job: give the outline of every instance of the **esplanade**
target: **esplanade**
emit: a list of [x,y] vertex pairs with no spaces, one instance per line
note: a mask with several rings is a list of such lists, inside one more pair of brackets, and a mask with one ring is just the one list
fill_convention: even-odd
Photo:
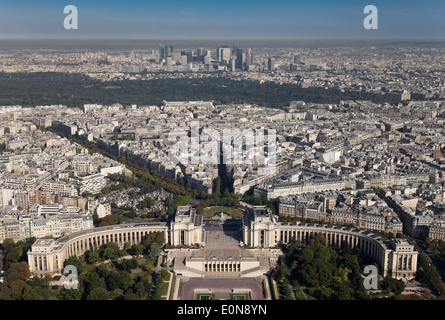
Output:
[[[255,248],[263,250],[274,248],[280,243],[287,243],[293,238],[303,245],[309,243],[311,237],[316,235],[324,237],[327,246],[340,247],[345,243],[353,249],[359,249],[376,261],[379,266],[379,272],[383,275],[389,275],[398,279],[412,279],[415,275],[417,267],[417,257],[418,253],[410,243],[403,239],[385,239],[371,232],[359,229],[330,225],[303,223],[279,223],[266,206],[255,206],[249,209],[249,213],[243,216],[240,222],[238,247],[240,251],[240,266],[231,267],[234,262],[217,264],[215,268],[220,272],[229,272],[240,271],[240,276],[254,273],[242,272],[242,263],[251,270],[262,273],[269,271],[264,265],[273,266],[275,259],[271,256],[263,256],[245,253]],[[57,239],[38,239],[32,246],[28,254],[28,261],[30,270],[33,275],[43,276],[47,274],[61,274],[66,258],[74,255],[79,256],[89,250],[93,250],[109,242],[114,242],[121,247],[126,243],[134,244],[141,243],[146,235],[151,232],[162,232],[166,244],[178,247],[200,244],[200,249],[187,249],[191,254],[190,258],[185,257],[182,261],[172,261],[176,266],[182,264],[185,269],[188,261],[193,268],[193,274],[200,276],[209,276],[209,267],[215,265],[216,250],[229,252],[234,247],[226,248],[214,244],[210,246],[213,253],[211,258],[207,258],[208,252],[204,251],[206,246],[206,234],[212,231],[206,231],[204,220],[191,206],[178,207],[173,218],[164,223],[153,223],[125,224],[95,228],[74,233]],[[268,264],[264,262],[266,258],[270,260]]]

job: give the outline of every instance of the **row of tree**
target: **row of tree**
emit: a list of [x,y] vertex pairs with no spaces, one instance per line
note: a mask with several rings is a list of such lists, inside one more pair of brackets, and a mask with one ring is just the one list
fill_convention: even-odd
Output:
[[[284,299],[291,299],[291,292],[289,289],[289,284],[296,288],[305,287],[308,294],[315,299],[331,299],[340,300],[371,299],[364,287],[363,282],[362,271],[366,265],[375,263],[359,251],[354,251],[345,243],[340,250],[335,250],[326,246],[323,237],[318,236],[314,236],[309,245],[302,248],[294,238],[288,244],[283,247],[286,259],[286,264],[282,261],[275,271],[275,279],[280,283],[281,293]],[[379,281],[379,288],[387,293],[393,293],[397,295],[403,291],[405,286],[403,282],[388,276]]]
[[[109,105],[116,103],[127,105],[135,104],[140,105],[161,105],[163,100],[171,101],[196,100],[213,101],[218,104],[241,103],[255,104],[266,107],[280,107],[289,106],[290,101],[301,100],[314,103],[338,103],[342,100],[370,100],[377,103],[387,102],[396,104],[400,102],[400,98],[394,95],[388,94],[369,93],[356,91],[343,91],[332,88],[328,89],[311,87],[306,89],[294,84],[283,84],[250,80],[231,80],[226,77],[217,75],[200,79],[194,79],[182,78],[178,79],[128,80],[119,80],[108,82],[103,82],[81,74],[47,73],[16,73],[0,74],[0,86],[2,90],[1,105],[14,105],[33,106],[43,104],[62,104],[75,107],[90,103]],[[111,85],[114,90],[108,90]]]

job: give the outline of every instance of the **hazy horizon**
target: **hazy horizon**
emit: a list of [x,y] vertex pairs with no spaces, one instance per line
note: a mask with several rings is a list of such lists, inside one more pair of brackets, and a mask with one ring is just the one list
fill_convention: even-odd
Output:
[[386,46],[403,46],[434,47],[441,48],[445,47],[445,40],[438,40],[416,39],[410,40],[388,39],[311,39],[233,39],[226,38],[214,39],[122,39],[118,38],[114,39],[73,39],[55,38],[51,39],[43,38],[34,38],[30,39],[0,39],[0,50],[21,49],[87,49],[121,50],[125,49],[132,50],[146,50],[158,48],[159,44],[167,45],[172,45],[176,48],[192,48],[196,49],[198,47],[215,48],[221,45],[255,48],[300,48],[305,47],[309,48],[336,47],[357,47]]

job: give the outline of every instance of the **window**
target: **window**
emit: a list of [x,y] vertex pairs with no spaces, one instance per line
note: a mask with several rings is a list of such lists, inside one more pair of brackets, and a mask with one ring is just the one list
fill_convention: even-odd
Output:
[[180,232],[180,245],[184,245],[185,243],[185,232],[186,231],[182,230]]

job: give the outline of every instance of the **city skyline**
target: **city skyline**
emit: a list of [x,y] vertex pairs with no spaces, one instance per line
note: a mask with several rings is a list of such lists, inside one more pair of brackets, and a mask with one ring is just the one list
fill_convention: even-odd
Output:
[[[168,4],[137,1],[120,2],[116,1],[89,3],[83,0],[64,3],[53,1],[44,2],[23,0],[5,4],[0,12],[0,38],[5,39],[45,38],[88,39],[100,38],[105,39],[160,39],[203,39],[207,38],[220,39],[240,39],[244,38],[255,39],[398,39],[415,39],[444,40],[443,33],[440,28],[442,16],[441,12],[445,12],[445,4],[439,1],[431,1],[427,3],[417,3],[413,1],[393,1],[389,3],[382,1],[341,1],[331,2],[320,0],[309,3],[285,1],[274,2],[268,1],[242,1],[241,3],[230,0],[224,6],[215,2],[193,1],[186,4],[175,0]],[[66,5],[75,5],[78,10],[79,29],[75,30],[66,30],[63,26],[63,20],[68,14],[62,13]],[[368,5],[375,5],[378,10],[378,30],[366,30],[363,26],[363,21],[367,15],[362,10]]]

